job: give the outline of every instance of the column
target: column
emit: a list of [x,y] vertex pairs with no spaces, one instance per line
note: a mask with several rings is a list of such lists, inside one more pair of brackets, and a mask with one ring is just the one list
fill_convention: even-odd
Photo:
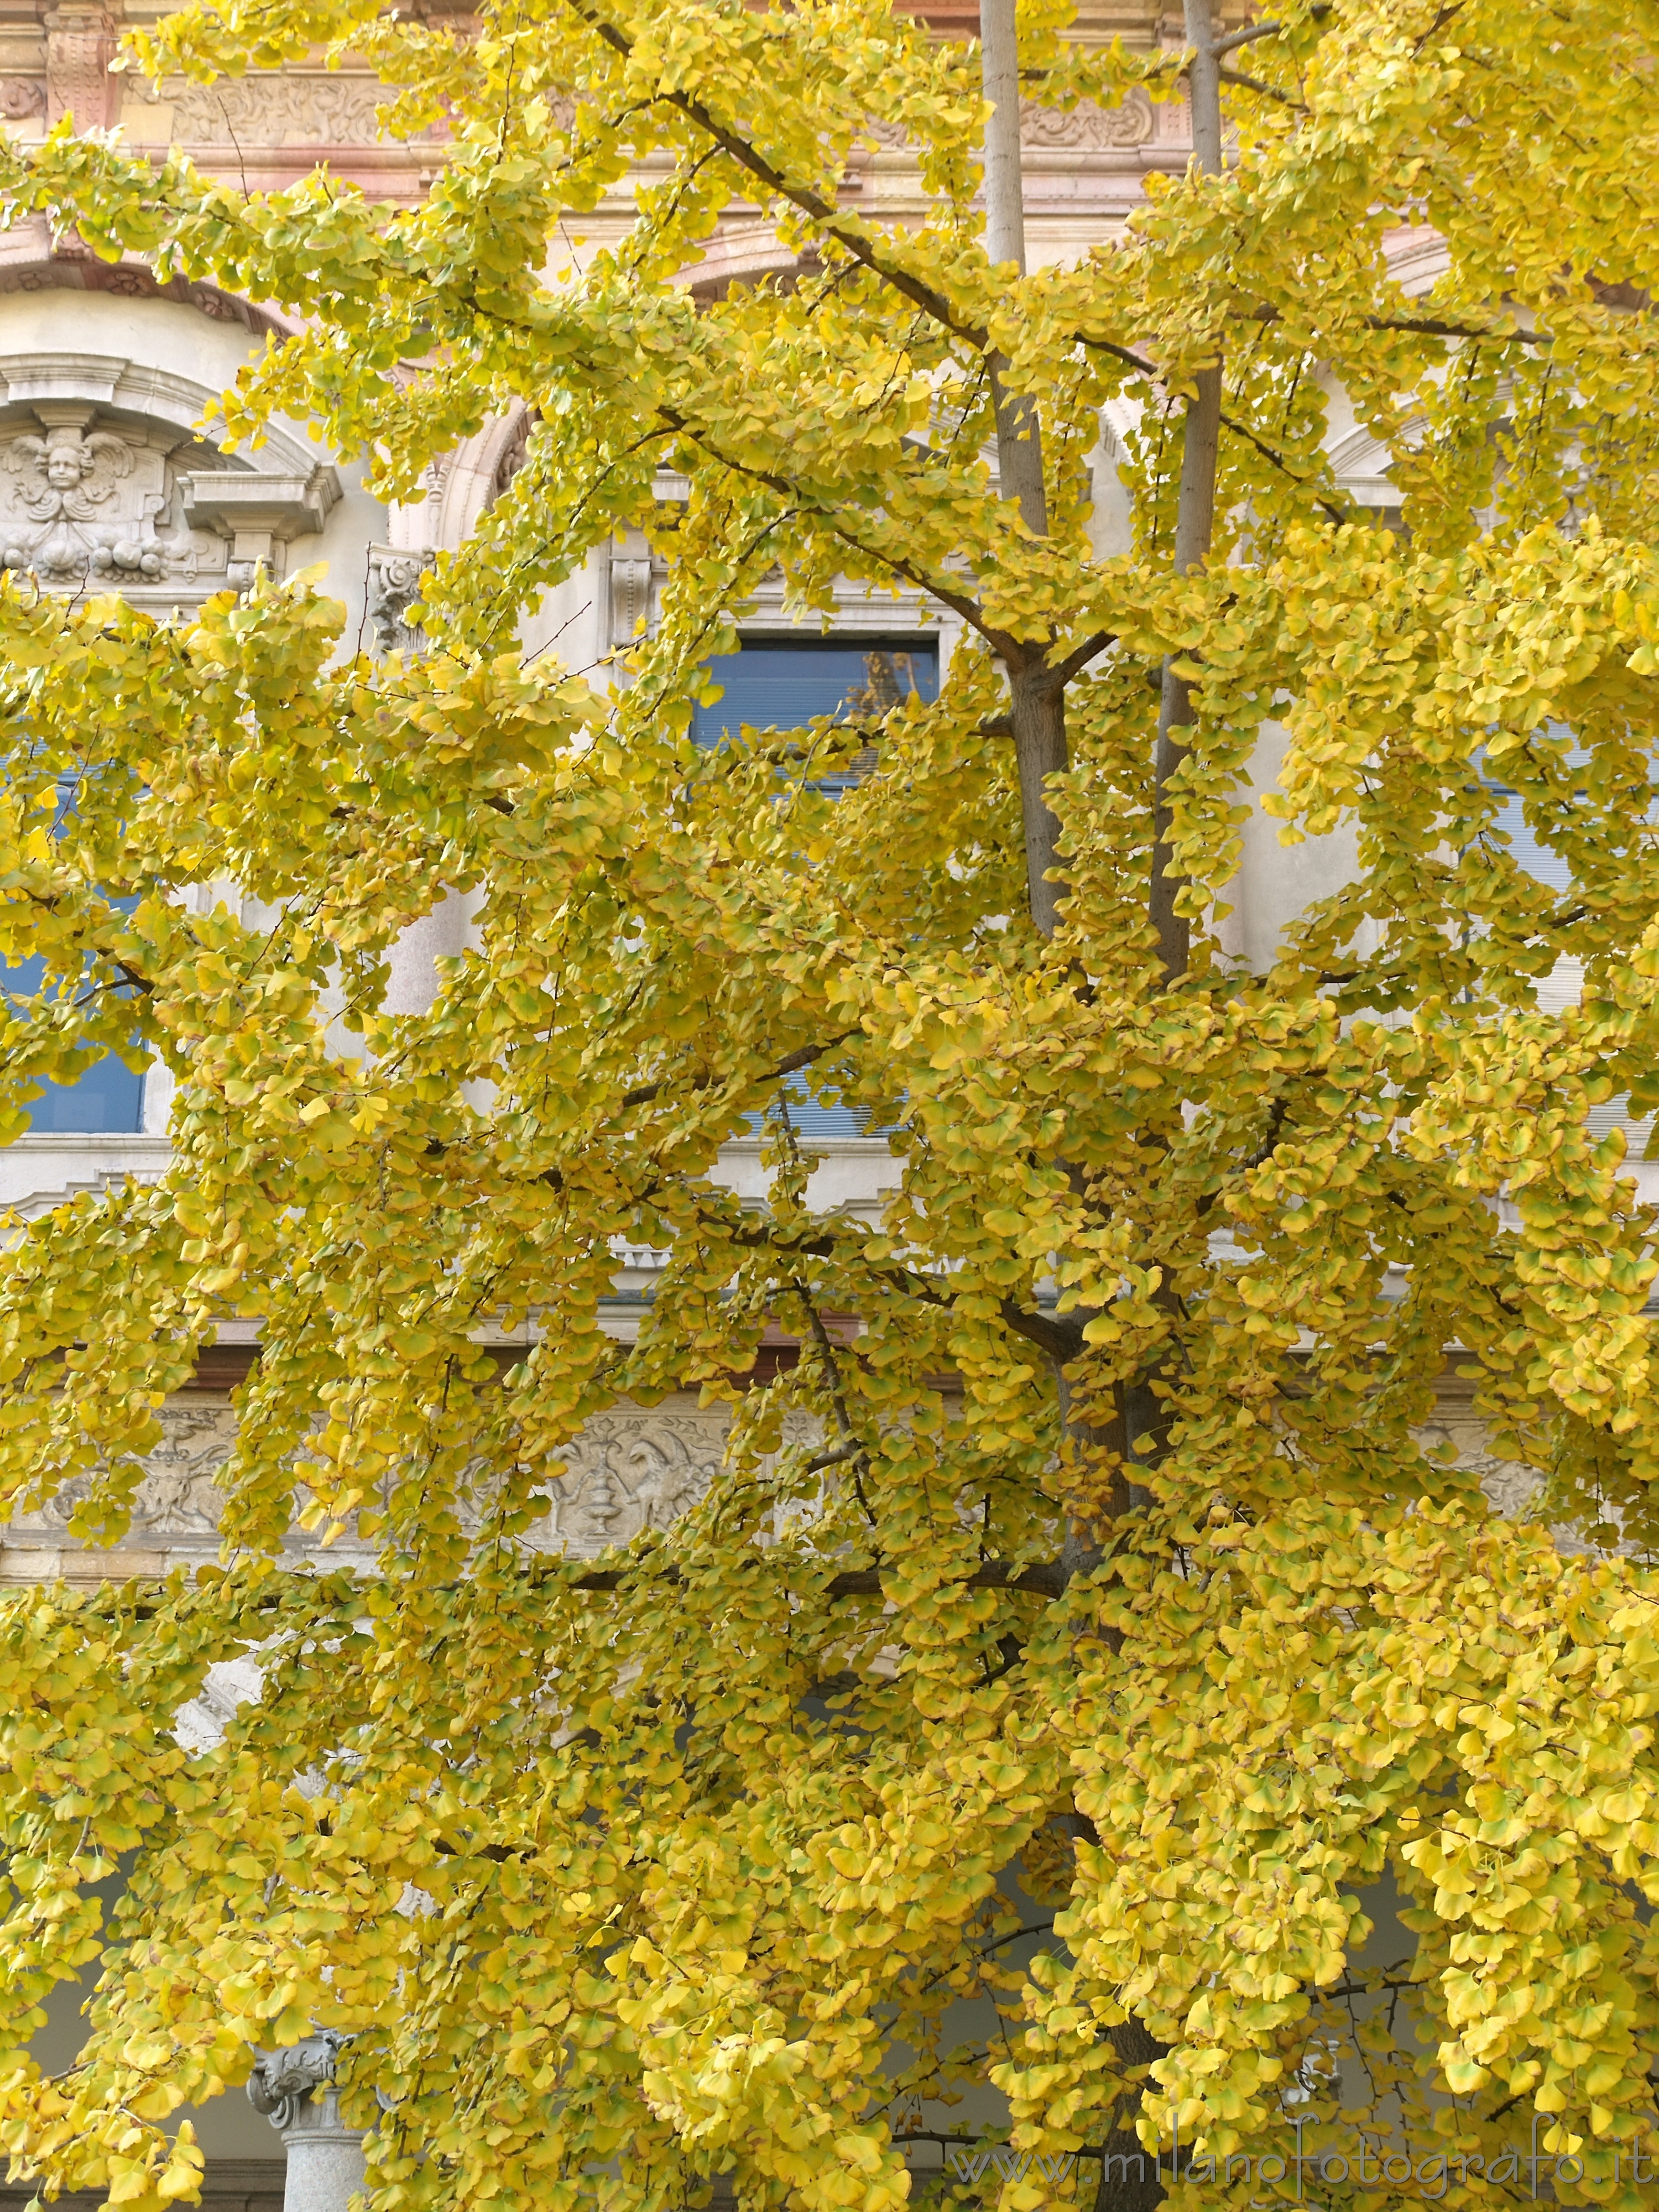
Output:
[[342,2124],[333,2084],[335,2061],[347,2038],[331,2030],[319,2030],[296,2045],[258,2059],[248,2084],[248,2095],[256,2110],[266,2115],[281,2135],[286,2156],[284,2212],[346,2212],[352,2196],[362,2187],[365,2168],[361,2132]]

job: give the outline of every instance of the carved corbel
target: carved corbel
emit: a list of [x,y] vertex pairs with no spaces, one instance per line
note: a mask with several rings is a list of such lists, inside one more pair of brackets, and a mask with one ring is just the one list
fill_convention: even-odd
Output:
[[396,651],[409,656],[424,650],[424,632],[406,619],[410,607],[419,600],[422,580],[436,556],[432,548],[407,549],[371,544],[368,550],[367,617],[374,631],[376,649],[384,654]]
[[48,121],[53,125],[71,113],[79,130],[110,128],[118,118],[123,90],[122,79],[111,76],[109,66],[117,53],[121,25],[120,9],[100,4],[77,4],[77,0],[64,0],[64,3],[47,8],[45,16],[46,60],[46,106]]
[[239,591],[249,588],[260,565],[276,574],[276,547],[298,537],[319,533],[329,511],[341,495],[335,470],[320,465],[307,477],[279,477],[216,471],[188,473],[181,477],[185,521],[191,528],[212,528],[232,540],[227,580]]

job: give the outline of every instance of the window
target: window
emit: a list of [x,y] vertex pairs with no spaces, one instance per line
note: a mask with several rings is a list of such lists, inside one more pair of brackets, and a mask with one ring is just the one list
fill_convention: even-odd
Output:
[[[142,1130],[143,1077],[125,1066],[117,1055],[109,1052],[94,1061],[72,1083],[44,1082],[40,1095],[29,1108],[31,1134],[137,1133]],[[0,968],[0,988],[10,1000],[28,1000],[40,993],[46,980],[46,963],[37,956],[11,968]],[[53,835],[58,833],[76,805],[76,779],[61,778]],[[135,900],[116,901],[118,910],[130,910]]]
[[[143,1079],[112,1052],[94,1061],[73,1084],[44,1083],[39,1097],[28,1108],[33,1134],[134,1133],[143,1130]],[[29,998],[40,991],[45,979],[45,962],[37,956],[14,968],[0,969],[0,985],[10,999]]]
[[[711,748],[744,725],[757,729],[797,729],[817,717],[880,717],[912,693],[929,702],[939,696],[938,645],[934,639],[841,636],[814,640],[744,640],[736,653],[714,658],[706,671],[723,694],[714,705],[695,708],[690,732],[696,744]],[[857,768],[824,779],[821,788],[837,791],[858,781]]]

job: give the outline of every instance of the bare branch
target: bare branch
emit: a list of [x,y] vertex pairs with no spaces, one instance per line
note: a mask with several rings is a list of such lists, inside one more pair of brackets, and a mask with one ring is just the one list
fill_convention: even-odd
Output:
[[[1004,1589],[1054,1598],[1063,1595],[1071,1576],[1058,1562],[1038,1564],[1016,1570],[1005,1562],[990,1562],[965,1576],[951,1577],[948,1588]],[[614,1593],[643,1580],[683,1587],[686,1578],[682,1570],[671,1565],[653,1568],[648,1560],[632,1567],[594,1569],[562,1582],[564,1588],[591,1593]],[[847,1571],[830,1578],[818,1593],[831,1599],[852,1596],[881,1596],[884,1593],[880,1568]]]
[[[958,313],[949,300],[907,271],[886,265],[859,227],[842,222],[836,207],[810,188],[794,182],[739,136],[720,122],[703,104],[685,93],[668,92],[659,96],[709,136],[722,150],[770,191],[798,208],[860,264],[955,336],[981,352],[988,347],[988,334]],[[623,32],[580,0],[569,0],[574,11],[611,50],[626,58],[632,56],[633,44]]]
[[[800,1048],[764,1073],[748,1080],[763,1084],[782,1079],[811,1065],[858,1034],[857,1030],[844,1032],[823,1043]],[[673,1086],[672,1078],[627,1090],[619,1103],[619,1111],[651,1103]],[[693,1091],[706,1090],[722,1079],[705,1072],[690,1077],[687,1087]]]
[[[1280,36],[1291,27],[1280,22],[1271,21],[1245,27],[1214,40],[1210,46],[1210,52],[1216,59],[1253,41]],[[1309,9],[1309,21],[1320,21],[1332,12],[1329,4],[1319,4]]]

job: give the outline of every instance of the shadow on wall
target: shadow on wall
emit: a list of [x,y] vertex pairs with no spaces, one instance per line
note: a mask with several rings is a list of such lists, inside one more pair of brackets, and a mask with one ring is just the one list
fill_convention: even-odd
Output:
[[[170,2133],[182,2118],[190,2118],[207,2166],[201,2203],[204,2212],[282,2212],[285,2164],[280,2139],[268,2120],[255,2112],[240,2086],[202,2104],[181,2107],[167,2124]],[[58,1984],[46,2002],[47,2021],[31,2041],[30,2052],[45,2072],[57,2073],[70,2066],[84,2042],[88,2027],[82,2009],[93,1993],[100,1969],[94,1960],[76,1980]],[[33,2184],[0,2184],[0,2212],[21,2212],[34,2193]],[[94,1886],[107,1916],[121,1890],[120,1876]],[[57,2203],[80,2212],[101,2202],[97,2197],[65,2194]]]

